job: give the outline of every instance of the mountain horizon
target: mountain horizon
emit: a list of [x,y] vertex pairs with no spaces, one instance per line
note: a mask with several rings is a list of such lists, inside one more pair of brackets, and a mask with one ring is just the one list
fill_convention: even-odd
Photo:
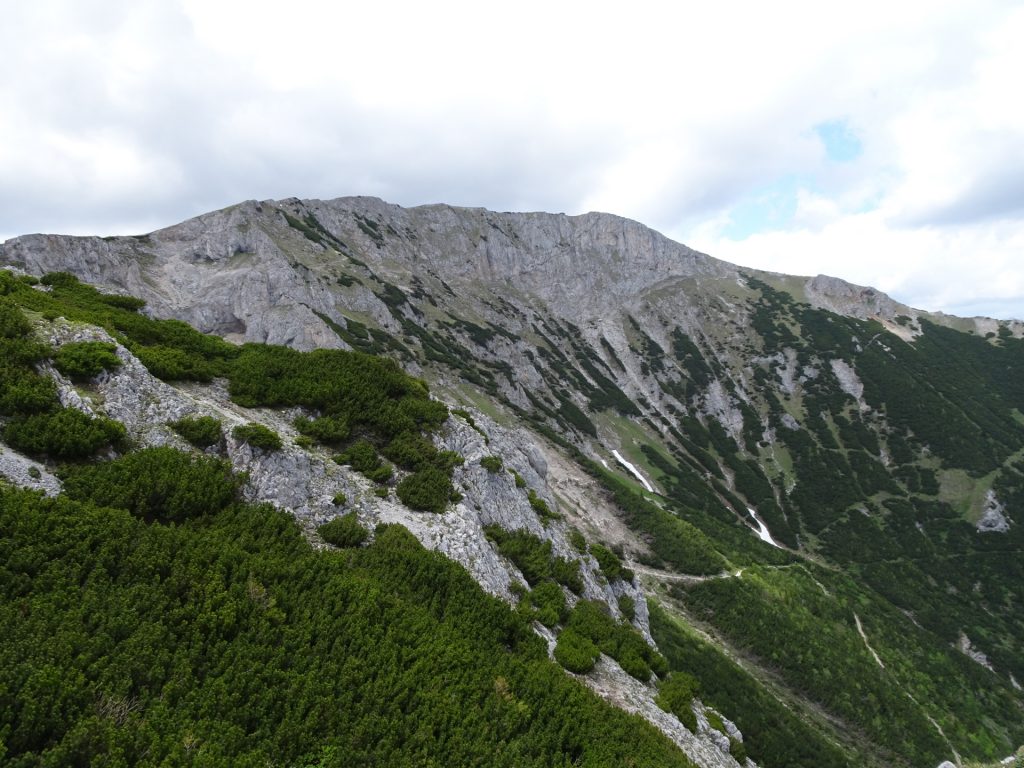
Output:
[[[236,208],[241,205],[255,205],[263,203],[270,205],[280,205],[293,201],[327,204],[362,200],[371,202],[376,205],[388,206],[413,211],[417,210],[446,209],[527,216],[536,215],[581,220],[597,217],[610,217],[641,226],[662,237],[706,258],[730,263],[708,253],[694,250],[682,243],[672,239],[636,220],[610,212],[594,210],[578,214],[550,213],[543,211],[494,211],[478,206],[458,206],[445,203],[426,203],[404,207],[373,196],[356,195],[331,198],[326,200],[314,199],[307,200],[294,197],[263,200],[249,199],[223,208],[201,213],[177,223],[163,226],[145,233],[121,235],[67,235],[57,232],[24,233],[12,236],[1,242],[0,246],[30,238],[64,237],[80,239],[94,239],[111,240],[119,238],[135,239],[173,229],[190,221],[197,220]],[[959,315],[921,307],[913,307],[893,299],[884,292],[872,286],[859,284],[845,279],[840,275],[820,273],[813,275],[801,275],[732,265],[749,271],[798,279],[810,280],[814,279],[838,281],[854,291],[873,291],[884,299],[917,311],[939,316],[947,315],[954,318],[969,319],[1001,320],[1011,322],[1024,322],[1023,318],[999,317],[984,315]]]

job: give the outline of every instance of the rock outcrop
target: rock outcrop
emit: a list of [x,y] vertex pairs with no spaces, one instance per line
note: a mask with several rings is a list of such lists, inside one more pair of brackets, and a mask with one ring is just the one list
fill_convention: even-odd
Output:
[[1006,514],[1005,506],[997,499],[994,491],[990,489],[986,494],[982,515],[976,525],[978,531],[984,533],[1007,533],[1010,528],[1010,521]]

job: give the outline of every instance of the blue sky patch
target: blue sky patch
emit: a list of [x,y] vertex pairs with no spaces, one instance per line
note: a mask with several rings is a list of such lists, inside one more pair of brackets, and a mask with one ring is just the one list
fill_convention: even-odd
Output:
[[791,221],[797,206],[797,194],[800,188],[808,189],[812,186],[808,178],[797,175],[786,175],[767,186],[761,188],[742,198],[729,212],[729,222],[721,232],[724,237],[734,240],[742,240],[756,233],[784,229]]
[[814,131],[822,142],[829,160],[839,163],[849,162],[860,156],[863,151],[862,143],[850,127],[847,121],[843,119],[821,123],[814,127]]

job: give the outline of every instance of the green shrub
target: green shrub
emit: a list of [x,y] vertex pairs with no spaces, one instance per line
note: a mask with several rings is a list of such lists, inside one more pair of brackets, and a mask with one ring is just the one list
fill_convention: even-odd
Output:
[[31,333],[31,325],[18,306],[4,297],[0,302],[0,338],[6,338],[10,339],[21,338]]
[[534,611],[533,618],[548,627],[553,627],[565,621],[570,616],[564,592],[558,584],[552,581],[542,581],[528,594],[528,600]]
[[599,649],[591,640],[568,627],[560,633],[554,651],[554,657],[565,669],[577,674],[585,674],[593,668],[599,656]]
[[630,489],[625,482],[593,462],[587,462],[588,469],[607,488],[612,492],[614,502],[623,512],[623,521],[633,530],[641,534],[650,547],[655,557],[671,565],[682,573],[705,574],[719,573],[726,568],[726,562],[707,535],[687,521],[656,505]]
[[373,489],[374,494],[380,498],[387,499],[390,495],[390,489],[386,486],[379,486]]
[[635,620],[635,602],[633,598],[627,595],[623,595],[618,598],[617,603],[620,611],[627,620],[631,622]]
[[283,444],[281,438],[273,431],[263,425],[253,422],[243,425],[236,426],[232,431],[233,437],[254,448],[269,451],[281,450]]
[[[577,595],[582,594],[584,587],[580,571],[579,562],[561,557],[552,557],[551,562],[551,573],[555,581],[564,585]],[[549,546],[551,542],[546,542]]]
[[720,714],[715,711],[707,708],[704,714],[710,727],[722,734],[728,736],[725,726]]
[[454,451],[448,450],[438,451],[432,462],[434,466],[446,474],[450,476],[455,467],[463,465],[465,460],[461,455]]
[[650,680],[652,672],[650,667],[644,659],[641,653],[634,648],[629,648],[620,652],[617,660],[623,670],[636,679],[646,683]]
[[682,768],[691,762],[652,726],[594,696],[546,659],[546,648],[521,617],[483,590],[459,564],[424,548],[401,526],[379,526],[372,545],[336,552],[313,551],[292,514],[265,506],[234,503],[213,517],[172,525],[148,525],[124,511],[0,486],[1,578],[0,686],[7,709],[0,745],[4,765],[231,765],[494,766],[639,765]]
[[500,471],[502,467],[502,461],[500,457],[494,456],[486,456],[481,459],[480,464],[484,468],[490,473],[494,474]]
[[347,418],[343,415],[317,417],[312,420],[304,416],[297,417],[294,422],[295,428],[303,435],[327,445],[337,445],[348,439],[351,430]]
[[7,370],[0,378],[0,414],[11,416],[25,416],[55,410],[59,407],[56,385],[50,377],[38,375],[28,370],[18,371]]
[[220,421],[210,416],[200,416],[198,417],[186,417],[170,423],[169,426],[185,440],[197,448],[203,449],[218,444],[223,436]]
[[348,548],[360,546],[369,538],[369,531],[358,522],[355,512],[349,512],[318,527],[318,534],[328,543],[340,548]]
[[571,528],[568,535],[570,543],[577,552],[584,555],[587,551],[587,543],[583,534],[577,528]]
[[186,453],[165,446],[145,449],[108,462],[69,468],[62,472],[65,493],[76,500],[87,500],[96,505],[124,509],[149,521],[175,522],[219,512],[236,500],[243,479],[232,474],[230,463],[224,460]]
[[350,465],[356,472],[367,473],[381,466],[381,460],[372,444],[365,440],[359,440],[351,445],[348,449],[334,457],[334,461],[342,465]]
[[515,486],[520,489],[525,488],[527,484],[523,477],[515,470],[509,467],[509,471],[514,478]]
[[433,463],[437,457],[438,451],[431,441],[419,433],[409,432],[403,432],[391,440],[382,451],[383,455],[405,470],[417,471]]
[[302,407],[347,424],[353,433],[365,433],[381,445],[404,432],[435,431],[448,417],[447,407],[431,399],[426,384],[405,374],[393,360],[357,352],[320,349],[302,352],[283,347],[245,344],[229,367],[230,393],[234,402],[247,407]]
[[496,544],[500,553],[511,560],[522,573],[524,577],[531,586],[535,586],[547,579],[563,584],[577,594],[583,593],[583,584],[577,561],[554,556],[552,552],[552,544],[524,530],[508,531],[497,525],[488,525],[484,530],[486,536]]
[[699,682],[689,674],[676,671],[659,683],[656,702],[662,709],[675,715],[690,731],[695,733],[698,727],[697,720],[692,708],[693,699],[699,695],[700,687]]
[[347,503],[347,499],[346,495],[342,492],[338,492],[332,499],[332,503],[337,506],[343,506]]
[[393,469],[392,465],[386,463],[382,463],[373,470],[368,470],[362,474],[374,483],[385,484],[390,481],[393,475]]
[[561,517],[553,512],[544,500],[531,488],[528,492],[528,499],[531,506],[542,521],[548,521]]
[[735,738],[730,736],[729,741],[730,746],[729,749],[731,755],[740,765],[744,765],[748,757],[744,743]]
[[129,347],[132,352],[154,377],[167,381],[190,380],[205,382],[212,380],[216,370],[201,357],[189,351],[171,346],[159,345],[146,346],[134,344]]
[[620,580],[632,582],[634,575],[633,571],[623,566],[621,560],[613,551],[599,544],[592,544],[590,547],[590,552],[598,562],[602,572],[609,581]]
[[639,680],[646,682],[653,672],[664,675],[667,671],[667,663],[663,657],[649,646],[635,629],[627,624],[620,623],[610,616],[605,605],[596,601],[580,600],[573,610],[567,625],[596,644],[602,652],[614,658],[627,673]]
[[98,342],[73,342],[61,346],[54,355],[54,364],[59,372],[75,381],[86,381],[92,379],[104,370],[110,371],[120,366],[121,362],[116,353],[116,346],[110,343]]
[[431,465],[408,476],[399,483],[396,489],[399,499],[407,506],[415,510],[443,513],[454,492],[451,482],[447,474]]
[[101,294],[101,301],[110,306],[135,312],[145,307],[146,302],[139,298],[131,296],[108,294]]
[[365,440],[359,440],[351,445],[346,451],[334,456],[334,461],[340,464],[351,466],[354,470],[359,472],[372,481],[378,483],[387,483],[393,476],[393,466],[383,462],[372,444]]
[[92,417],[75,409],[67,408],[51,413],[41,413],[13,419],[4,430],[4,439],[13,448],[27,454],[61,460],[76,460],[90,458],[102,449],[121,446],[126,438],[126,431],[121,423],[102,417]]

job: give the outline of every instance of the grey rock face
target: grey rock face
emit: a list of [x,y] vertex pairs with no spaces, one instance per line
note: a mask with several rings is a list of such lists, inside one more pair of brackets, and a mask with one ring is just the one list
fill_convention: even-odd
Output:
[[986,654],[975,647],[969,637],[961,630],[956,648],[977,663],[990,671],[995,671]]
[[806,291],[813,304],[837,313],[861,318],[880,317],[891,320],[899,315],[916,316],[917,312],[909,307],[893,300],[885,294],[873,288],[855,285],[834,277],[819,275],[806,282]]
[[[29,235],[0,244],[0,261],[34,274],[63,269],[108,290],[142,296],[154,316],[179,318],[203,330],[236,340],[285,344],[301,349],[350,346],[353,338],[344,335],[353,321],[384,330],[406,346],[425,348],[418,336],[443,329],[449,359],[501,366],[515,374],[495,377],[494,389],[508,404],[530,410],[536,400],[554,411],[564,408],[563,400],[584,411],[605,377],[655,425],[673,421],[681,411],[717,421],[736,439],[743,425],[742,405],[758,406],[743,357],[750,315],[746,274],[771,282],[784,276],[741,269],[682,246],[633,221],[598,213],[570,216],[535,213],[503,213],[438,205],[405,209],[370,197],[329,200],[248,201],[141,237],[100,238]],[[822,276],[796,283],[812,304],[859,317],[878,317],[902,333],[894,317],[921,315],[876,291]],[[668,376],[679,386],[669,391],[651,373],[648,353],[674,355],[681,335],[713,363],[712,380],[686,394],[687,366],[671,364]],[[776,366],[782,393],[797,396],[807,377],[824,373],[813,367],[798,368],[794,350],[786,350]],[[616,447],[624,436],[603,423],[592,446],[584,433],[569,436],[591,456]],[[565,366],[551,350],[563,350],[593,366],[567,390],[560,372]],[[853,367],[825,368],[859,402],[862,390]],[[442,365],[427,372],[443,385],[461,386]],[[416,375],[422,372],[407,355],[399,355]]]
[[698,734],[714,744],[722,753],[729,754],[730,743],[728,735],[724,734],[711,726],[708,716],[709,711],[715,711],[709,709],[699,701],[695,701],[693,707],[698,723]]
[[[629,676],[612,660],[602,654],[593,672],[582,679],[588,686],[604,698],[628,712],[637,713],[646,719],[680,747],[692,761],[704,768],[736,768],[739,764],[728,752],[728,738],[708,726],[703,706],[697,703],[698,724],[703,720],[704,728],[698,727],[698,734],[691,733],[675,716],[660,709],[654,701],[653,689]],[[748,760],[746,766],[757,766]]]
[[1010,528],[1010,520],[1006,514],[1004,505],[997,498],[994,491],[990,489],[986,494],[982,515],[976,525],[978,531],[984,533],[1007,533]]
[[55,496],[59,494],[62,487],[60,481],[46,469],[44,465],[5,447],[0,442],[0,477],[14,485],[25,488],[41,491],[48,496]]
[[867,407],[863,400],[864,386],[853,367],[845,361],[840,359],[834,359],[829,362],[833,372],[838,381],[842,390],[848,394],[856,400],[863,410]]

